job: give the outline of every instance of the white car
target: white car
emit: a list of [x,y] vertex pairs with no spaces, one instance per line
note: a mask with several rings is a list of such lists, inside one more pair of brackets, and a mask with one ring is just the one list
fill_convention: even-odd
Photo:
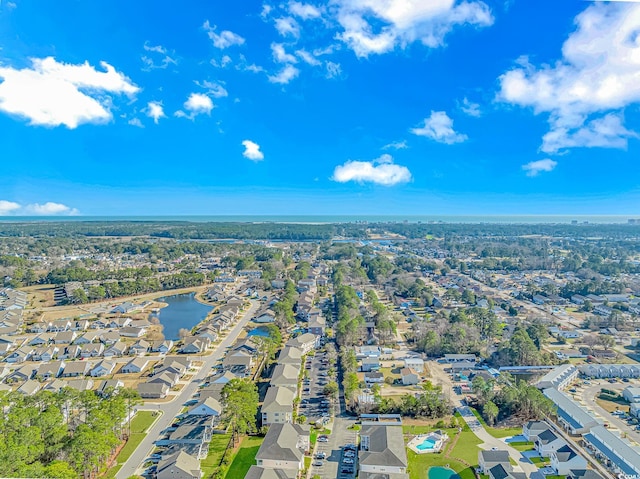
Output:
[[354,464],[354,459],[347,457],[343,459],[343,462],[346,464]]

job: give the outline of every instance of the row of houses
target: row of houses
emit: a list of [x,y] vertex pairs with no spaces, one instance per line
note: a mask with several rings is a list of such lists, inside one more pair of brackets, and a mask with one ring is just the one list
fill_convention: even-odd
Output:
[[261,410],[262,426],[269,426],[273,424],[293,423],[294,400],[298,393],[298,381],[304,356],[319,345],[320,336],[309,333],[305,333],[293,338],[289,339],[279,354],[278,361],[273,371]]
[[[559,379],[556,383],[558,387],[548,387],[543,390],[543,394],[557,406],[557,423],[569,434],[576,437],[590,454],[597,458],[616,475],[623,475],[627,477],[640,475],[640,453],[633,448],[628,442],[608,430],[604,422],[585,409],[561,390],[572,382]],[[588,377],[638,377],[631,374],[640,374],[640,367],[635,365],[585,365],[579,367],[579,372]],[[573,369],[563,365],[558,368],[557,377],[578,376]],[[549,385],[546,381],[537,387]],[[635,391],[629,390],[628,394],[633,395]],[[617,376],[622,374],[626,376]]]
[[27,304],[27,293],[10,288],[0,288],[0,335],[6,335],[11,336],[19,333],[21,329],[23,321],[23,311]]

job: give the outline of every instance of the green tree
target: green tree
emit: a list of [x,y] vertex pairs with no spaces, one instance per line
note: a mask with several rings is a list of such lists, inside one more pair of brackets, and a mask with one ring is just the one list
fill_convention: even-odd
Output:
[[256,431],[256,418],[259,399],[257,387],[255,384],[243,379],[233,379],[222,387],[221,396],[221,402],[224,407],[224,412],[223,416],[232,426],[234,444],[240,435],[250,433]]

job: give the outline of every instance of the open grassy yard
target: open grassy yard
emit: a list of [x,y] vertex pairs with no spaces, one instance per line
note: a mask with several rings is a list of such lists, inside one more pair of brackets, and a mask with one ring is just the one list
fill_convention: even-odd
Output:
[[508,444],[510,445],[510,446],[517,450],[521,452],[532,450],[534,449],[534,443],[532,442],[513,442]]
[[120,451],[116,459],[117,461],[116,465],[107,471],[103,477],[106,479],[112,479],[138,446],[145,436],[148,429],[155,420],[156,416],[153,411],[138,411],[131,421],[131,436],[125,445]]
[[515,436],[522,434],[522,427],[514,427],[506,428],[494,427],[488,426],[484,419],[482,417],[480,413],[475,409],[471,408],[474,414],[485,428],[489,434],[496,438],[505,438]]
[[230,434],[214,434],[212,437],[209,448],[209,452],[206,458],[201,461],[201,467],[203,472],[203,476],[205,479],[210,477],[217,468],[221,460],[231,436]]
[[240,446],[231,464],[225,477],[227,479],[243,479],[251,466],[255,464],[255,457],[264,438],[262,437],[244,437]]
[[[456,429],[445,429],[451,438],[444,451],[440,453],[422,454],[416,454],[412,451],[408,451],[409,471],[410,479],[428,479],[428,469],[435,466],[448,467],[455,471],[463,479],[475,479],[473,469],[477,464],[477,459],[480,441],[473,432],[465,428],[459,435]],[[426,432],[433,429],[432,427],[412,426],[404,426],[405,433],[413,434]]]

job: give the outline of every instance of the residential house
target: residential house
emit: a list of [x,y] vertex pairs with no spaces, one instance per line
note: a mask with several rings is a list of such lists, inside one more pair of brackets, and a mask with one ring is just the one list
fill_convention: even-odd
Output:
[[160,399],[165,398],[170,390],[169,384],[158,382],[154,383],[146,382],[144,383],[139,383],[137,387],[138,392],[143,399]]
[[304,467],[304,453],[310,449],[310,430],[308,425],[302,425],[286,423],[280,423],[271,425],[256,455],[257,466],[267,469],[283,470],[294,471],[296,476]]
[[254,322],[263,324],[264,323],[271,323],[275,322],[275,313],[271,310],[267,310],[262,313],[254,318],[253,319]]
[[144,339],[140,339],[134,343],[129,349],[129,354],[134,354],[139,356],[144,355],[148,351],[150,347],[150,343]]
[[566,445],[566,442],[552,431],[551,429],[548,429],[539,433],[535,441],[535,449],[541,457],[550,457],[551,453],[557,450]]
[[414,370],[416,372],[421,374],[424,373],[424,361],[422,358],[416,357],[406,357],[404,360],[404,364],[406,368],[410,368]]
[[291,346],[285,346],[280,352],[278,359],[278,364],[291,364],[300,367],[302,361],[303,353],[302,349]]
[[81,347],[77,345],[71,345],[64,347],[64,349],[58,354],[58,358],[63,360],[68,359],[73,359],[77,358],[80,354],[81,350]]
[[124,328],[120,328],[119,332],[120,336],[125,337],[135,338],[139,338],[146,334],[147,329],[145,328],[127,327],[122,327]]
[[129,361],[126,365],[122,367],[121,372],[129,374],[140,373],[144,372],[150,365],[150,362],[147,358],[138,357]]
[[233,351],[227,354],[223,360],[223,366],[226,370],[230,370],[237,366],[241,366],[247,370],[250,370],[253,365],[253,356],[249,353],[245,351],[241,350],[239,351]]
[[26,395],[33,395],[37,393],[41,388],[40,382],[30,379],[21,385],[16,391]]
[[113,379],[109,380],[102,380],[96,390],[96,393],[101,396],[104,396],[108,394],[113,391],[116,391],[124,387],[124,383],[120,380]]
[[132,321],[132,319],[128,317],[119,317],[121,318],[116,318],[112,319],[107,323],[107,327],[113,329],[118,329],[122,328],[129,327]]
[[482,474],[487,474],[490,469],[497,465],[501,464],[510,466],[510,457],[508,451],[504,450],[482,450],[478,452],[478,472]]
[[127,351],[128,347],[123,341],[118,341],[110,346],[104,351],[103,356],[106,358],[120,357],[124,356]]
[[421,380],[420,376],[416,372],[410,368],[402,368],[400,372],[401,376],[401,380],[403,385],[418,385]]
[[56,344],[70,344],[75,340],[78,335],[76,331],[70,330],[66,330],[68,331],[59,332],[54,335],[53,342]]
[[368,372],[364,374],[365,385],[370,386],[377,383],[380,384],[384,383],[384,376],[382,373],[378,372]]
[[165,370],[157,373],[152,376],[147,382],[150,383],[161,383],[166,384],[169,388],[173,388],[177,383],[179,379],[179,374],[169,372]]
[[211,397],[207,398],[199,402],[189,410],[187,414],[191,416],[195,415],[198,416],[204,415],[205,416],[214,416],[219,417],[222,413],[222,407],[219,401]]
[[192,450],[197,450],[196,456],[201,459],[207,456],[208,448],[208,443],[211,441],[212,429],[214,418],[209,416],[188,416],[179,423],[175,430],[169,433],[169,437],[166,441],[166,445],[190,446]]
[[379,370],[381,366],[378,358],[366,357],[361,360],[360,371],[366,372],[377,371]]
[[42,381],[56,378],[64,371],[65,363],[59,360],[48,363],[40,365],[36,373],[36,378]]
[[35,337],[28,342],[27,344],[30,346],[40,346],[49,344],[52,340],[54,335],[52,334],[54,333],[40,333]]
[[318,347],[320,342],[320,336],[314,334],[308,333],[304,333],[300,335],[287,341],[286,345],[298,348],[302,350],[305,355],[312,350]]
[[574,469],[587,469],[587,463],[586,459],[573,450],[569,445],[565,444],[564,446],[550,453],[550,464],[557,475],[566,476]]
[[173,340],[158,340],[152,342],[151,345],[150,351],[154,353],[167,354],[173,347]]
[[363,473],[374,474],[384,474],[389,475],[394,474],[393,478],[408,478],[407,470],[408,464],[403,434],[401,426],[379,425],[363,425],[360,434],[359,469],[359,475],[363,478]]
[[274,369],[270,382],[270,386],[281,386],[290,388],[295,391],[297,388],[300,369],[294,365],[288,364],[277,364]]
[[277,423],[289,423],[293,421],[293,402],[296,395],[295,390],[289,387],[274,386],[270,386],[267,390],[265,398],[261,409],[262,421],[262,425],[266,426]]
[[92,390],[95,382],[91,379],[74,379],[67,382],[68,387],[72,388],[80,392]]
[[549,425],[543,421],[528,421],[523,427],[523,435],[527,442],[535,442],[539,434],[549,429]]
[[211,342],[206,338],[200,337],[188,337],[184,339],[183,344],[179,351],[180,353],[185,354],[200,354],[206,351],[206,350]]
[[9,363],[21,363],[30,359],[32,355],[34,350],[30,347],[23,346],[15,351],[5,358],[5,361]]
[[104,352],[104,345],[101,343],[92,343],[84,346],[82,348],[80,355],[83,358],[93,358],[102,356]]
[[116,362],[104,360],[98,363],[92,370],[91,368],[90,375],[93,377],[99,377],[111,374],[114,370],[116,366]]
[[625,388],[623,392],[623,396],[625,400],[626,400],[630,403],[636,403],[640,402],[640,387],[628,386],[630,387]]
[[74,343],[79,345],[88,344],[92,343],[96,341],[100,341],[102,336],[103,332],[99,331],[88,331],[81,335],[82,336],[77,337]]
[[61,319],[59,320],[55,320],[50,323],[47,329],[48,332],[54,332],[54,333],[66,331],[71,330],[72,326],[72,321],[67,319]]
[[158,479],[201,479],[203,474],[200,468],[200,463],[199,459],[181,450],[168,455],[163,455],[157,466],[155,477]]
[[33,365],[25,365],[17,369],[8,375],[5,380],[9,384],[13,383],[26,381],[32,378],[35,374],[36,370]]
[[66,363],[65,367],[63,371],[60,375],[62,377],[82,377],[88,374],[91,367],[91,363],[87,361],[75,361],[73,362]]
[[315,308],[310,311],[307,329],[308,333],[324,338],[326,325],[326,320],[318,309],[316,314]]
[[54,359],[57,355],[59,351],[59,348],[55,346],[45,346],[43,347],[35,348],[32,354],[31,361],[50,361]]
[[586,433],[594,427],[599,425],[601,421],[597,419],[563,393],[554,388],[548,388],[543,391],[544,395],[557,405],[557,413],[558,423],[572,435],[578,435]]
[[[527,474],[520,472],[514,472],[509,464],[503,464],[501,463],[490,468],[487,473],[489,479],[527,479]],[[540,472],[538,477],[533,475],[531,477],[541,478],[544,477]]]

